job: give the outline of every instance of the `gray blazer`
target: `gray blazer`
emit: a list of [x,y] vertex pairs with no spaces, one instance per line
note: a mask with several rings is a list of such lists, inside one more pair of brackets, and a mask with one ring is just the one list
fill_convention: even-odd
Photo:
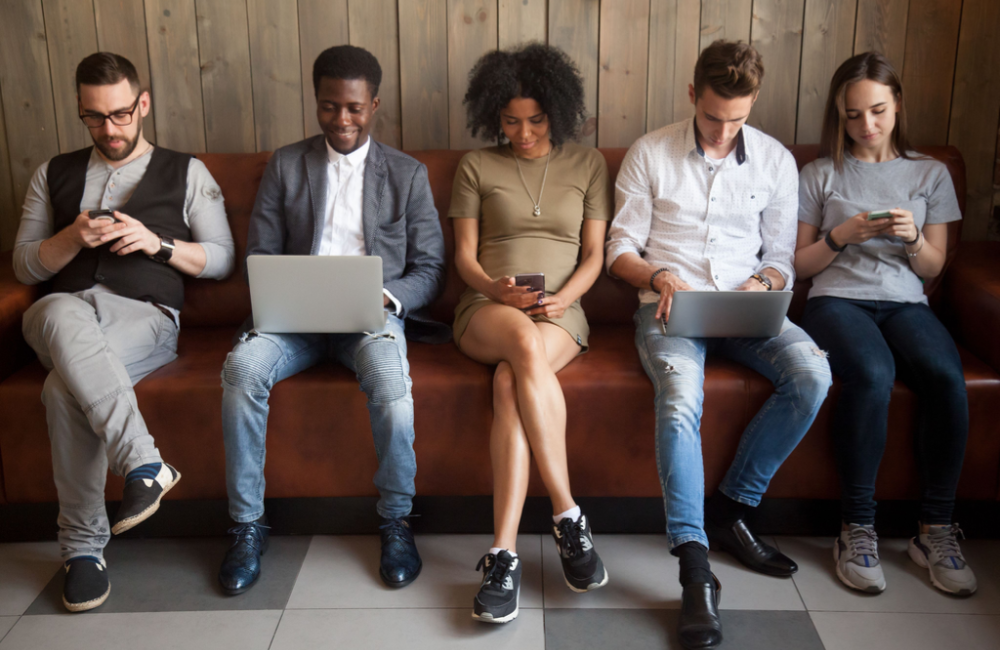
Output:
[[[426,308],[443,289],[445,269],[445,245],[425,166],[410,156],[372,139],[367,157],[363,185],[363,225],[366,253],[382,257],[384,286],[400,303],[399,317],[406,320],[408,338],[433,342],[450,340],[450,327],[433,321],[426,313]],[[319,135],[275,150],[267,166],[260,184],[250,222],[246,256],[259,254],[314,255],[318,252],[325,217],[328,155],[323,136]]]

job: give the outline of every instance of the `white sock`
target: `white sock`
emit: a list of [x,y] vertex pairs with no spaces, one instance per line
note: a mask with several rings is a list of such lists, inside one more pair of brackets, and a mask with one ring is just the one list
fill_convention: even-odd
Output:
[[562,519],[567,518],[571,519],[571,521],[576,522],[581,516],[582,512],[579,506],[574,506],[574,507],[562,513],[552,516],[553,522],[557,524],[561,522]]
[[518,557],[518,554],[507,549],[496,547],[490,547],[489,553],[494,555],[494,556],[498,555],[500,551],[506,551],[513,557]]

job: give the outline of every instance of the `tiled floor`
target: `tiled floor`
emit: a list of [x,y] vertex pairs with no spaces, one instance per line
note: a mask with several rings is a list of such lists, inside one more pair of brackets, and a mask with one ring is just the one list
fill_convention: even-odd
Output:
[[[282,650],[307,648],[510,649],[523,650],[679,648],[675,635],[680,595],[676,564],[660,536],[598,536],[596,541],[612,577],[606,589],[575,595],[564,584],[552,541],[537,535],[522,536],[517,543],[524,567],[520,617],[510,625],[490,626],[472,621],[469,610],[480,576],[473,568],[491,540],[487,536],[425,535],[417,538],[425,565],[421,577],[405,590],[389,590],[377,579],[378,538],[366,536],[273,537],[260,584],[241,596],[227,598],[216,585],[216,570],[227,545],[225,539],[113,540],[107,551],[113,594],[101,608],[85,614],[70,615],[61,608],[62,573],[55,543],[0,545],[0,649],[103,650],[112,648]],[[962,545],[979,578],[980,592],[970,599],[951,598],[932,589],[925,574],[906,557],[906,540],[883,540],[881,548],[889,589],[875,598],[847,590],[832,575],[830,540],[823,538],[776,538],[778,546],[800,563],[795,579],[775,579],[745,571],[727,556],[712,554],[713,567],[723,584],[724,648],[747,650],[857,650],[866,648],[920,650],[949,648],[1000,649],[1000,541],[969,540]]]

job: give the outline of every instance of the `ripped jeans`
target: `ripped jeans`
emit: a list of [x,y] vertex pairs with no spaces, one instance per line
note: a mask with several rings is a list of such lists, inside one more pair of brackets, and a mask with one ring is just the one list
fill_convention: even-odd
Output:
[[[367,394],[372,434],[379,463],[374,482],[379,491],[378,514],[388,518],[404,517],[410,513],[415,492],[414,415],[403,321],[390,314],[384,331],[373,334],[266,334],[253,331],[243,336],[227,358],[222,371],[223,400],[222,419],[226,458],[226,476],[230,515],[235,522],[252,522],[264,514],[266,435],[269,394],[275,384],[328,358],[335,359],[356,373],[361,389]],[[337,413],[327,413],[333,425]]]
[[[704,388],[704,368],[706,355],[710,352],[745,365],[773,382],[775,391],[744,430],[736,455],[719,489],[730,498],[751,506],[758,505],[773,475],[807,432],[826,396],[831,383],[831,372],[825,355],[803,330],[786,319],[778,336],[771,338],[744,338],[702,339],[665,336],[655,315],[656,303],[641,305],[635,316],[637,349],[644,368],[655,388],[657,468],[664,497],[669,549],[693,541],[709,546],[704,530],[704,478],[700,433]],[[741,402],[722,406],[742,410],[745,403]]]

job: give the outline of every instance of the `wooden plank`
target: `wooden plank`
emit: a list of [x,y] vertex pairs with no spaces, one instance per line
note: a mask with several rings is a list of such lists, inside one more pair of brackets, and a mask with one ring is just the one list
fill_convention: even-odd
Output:
[[253,100],[257,151],[271,151],[285,145],[301,140],[304,131],[302,97],[302,81],[297,6],[296,0],[247,0],[251,65],[253,80]]
[[546,0],[498,0],[498,48],[503,49],[533,41],[546,43],[547,31],[547,11]]
[[310,137],[322,133],[317,121],[315,93],[312,74],[314,62],[320,53],[328,48],[349,43],[348,0],[299,0],[298,6],[302,91],[304,135]]
[[907,29],[907,20],[909,8],[909,0],[858,0],[854,54],[858,54],[867,51],[877,51],[886,55],[900,74],[904,73],[904,54]]
[[153,85],[152,101],[159,117],[156,127],[157,143],[161,146],[188,153],[204,153],[206,146],[196,19],[194,0],[145,0],[146,29],[148,41],[151,80]]
[[[22,204],[31,177],[39,165],[59,153],[59,149],[42,4],[37,0],[22,0],[4,3],[4,18],[0,23],[0,88],[3,103],[14,205],[19,208]],[[14,228],[21,215],[17,209],[14,224],[6,223],[7,232]]]
[[382,69],[382,81],[379,89],[380,105],[375,115],[371,135],[376,140],[398,149],[402,147],[400,96],[399,23],[396,0],[349,0],[349,31],[351,44],[366,49],[377,58]]
[[[19,206],[15,206],[10,161],[10,152],[7,140],[3,104],[0,100],[0,252],[13,249],[20,216]],[[2,98],[2,88],[0,88],[0,98]]]
[[211,153],[247,153],[256,151],[252,87],[246,5],[244,0],[197,0],[197,22],[203,103],[205,116],[206,148]]
[[748,123],[777,139],[784,144],[789,145],[795,143],[797,105],[804,10],[804,0],[755,0],[751,30],[751,43],[764,59],[766,72],[758,98],[751,113]]
[[701,10],[700,50],[704,50],[709,45],[716,40],[722,39],[732,41],[750,42],[751,13],[753,0],[703,0]]
[[700,35],[701,5],[700,0],[678,0],[674,64],[673,119],[674,123],[694,116],[694,107],[689,98],[689,86],[693,84],[694,71],[700,51]]
[[399,3],[399,23],[407,27],[400,32],[401,121],[402,145],[407,150],[447,149],[449,145],[448,99],[447,0],[409,0]]
[[448,62],[449,84],[449,140],[451,149],[466,149],[482,147],[485,142],[473,137],[466,127],[466,112],[462,102],[468,87],[468,75],[473,66],[483,54],[497,48],[498,38],[497,6],[495,1],[479,0],[448,0]]
[[[146,90],[150,90],[150,71],[145,22],[145,12],[142,0],[93,0],[94,7],[98,47],[102,51],[114,52],[130,60],[137,69],[141,87]],[[155,142],[155,110],[151,107],[149,114],[143,118],[143,132],[146,139],[151,142]]]
[[991,217],[990,210],[993,192],[993,168],[997,153],[997,141],[991,136],[1000,118],[1000,39],[996,39],[996,26],[1000,24],[1000,4],[994,0],[965,0],[963,6],[951,109],[948,144],[956,146],[965,158],[967,174],[967,208],[963,230],[963,240],[986,240],[989,231]]
[[59,143],[61,152],[73,151],[92,145],[93,141],[88,130],[79,119],[79,115],[75,82],[76,69],[81,60],[98,50],[93,4],[74,0],[42,0],[46,32],[46,40],[48,49]]
[[804,22],[804,33],[801,57],[796,135],[796,143],[818,143],[821,135],[822,121],[831,79],[837,68],[853,54],[855,20],[858,0],[806,0]]
[[611,3],[602,3],[601,12],[600,67],[599,72],[599,123],[598,146],[603,147],[628,147],[645,132],[646,120],[646,94],[650,6],[648,0],[618,0],[612,8]]
[[646,131],[650,132],[673,122],[676,67],[674,61],[677,39],[677,0],[650,0],[649,33],[649,56],[647,86]]
[[579,142],[590,146],[597,146],[597,107],[598,85],[599,35],[599,3],[592,0],[549,0],[548,32],[548,42],[566,52],[577,66],[583,79],[586,112],[588,117],[583,127]]
[[908,136],[913,145],[942,145],[947,143],[949,114],[962,6],[962,0],[923,0],[911,3],[908,17],[904,63],[903,84],[908,121]]

